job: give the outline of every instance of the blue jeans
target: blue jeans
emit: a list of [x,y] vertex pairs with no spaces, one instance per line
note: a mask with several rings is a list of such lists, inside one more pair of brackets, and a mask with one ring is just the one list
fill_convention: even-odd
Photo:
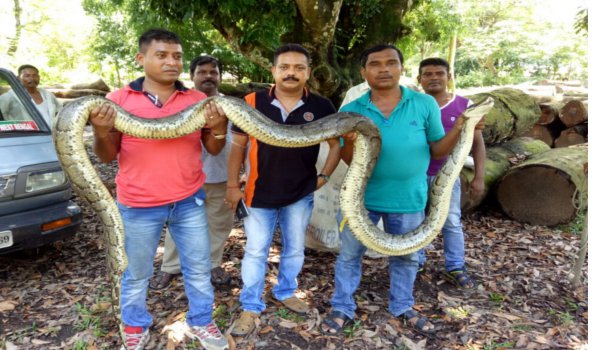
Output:
[[[354,318],[356,305],[353,295],[359,286],[362,274],[362,258],[367,248],[355,238],[346,224],[341,234],[341,250],[336,260],[335,271],[335,287],[331,302],[333,310],[342,312],[349,317]],[[411,309],[414,304],[413,288],[418,266],[417,252],[409,255],[389,257],[390,293],[389,312],[396,317]],[[416,228],[424,219],[424,212],[402,214],[384,213],[369,211],[369,217],[375,224],[382,218],[385,231],[392,234],[403,234]]]
[[[464,236],[461,220],[461,186],[460,179],[457,179],[453,186],[448,216],[442,230],[444,250],[445,267],[446,271],[451,271],[459,268],[463,268],[465,263],[464,259],[465,255]],[[424,266],[426,259],[425,253],[423,249],[418,252],[419,256],[419,264]],[[433,180],[434,176],[428,176],[428,181],[430,185]]]
[[163,227],[167,224],[180,256],[185,291],[189,304],[189,310],[186,317],[189,326],[203,326],[212,321],[213,289],[210,280],[210,241],[204,203],[204,193],[200,189],[196,194],[177,202],[160,206],[144,208],[133,208],[117,202],[125,229],[125,248],[128,260],[128,265],[122,277],[121,286],[121,315],[123,323],[130,326],[140,326],[146,329],[152,324],[152,315],[148,312],[146,299],[149,281],[153,274],[153,263]]
[[260,313],[266,308],[262,295],[264,289],[268,255],[276,226],[278,222],[281,230],[282,249],[279,266],[278,282],[272,291],[274,297],[280,301],[292,297],[298,285],[296,279],[303,265],[304,259],[304,246],[305,232],[311,216],[313,205],[313,193],[289,205],[279,208],[261,208],[249,207],[250,215],[244,219],[244,227],[247,238],[244,256],[242,261],[241,274],[243,282],[243,288],[240,295],[240,302],[244,311]]

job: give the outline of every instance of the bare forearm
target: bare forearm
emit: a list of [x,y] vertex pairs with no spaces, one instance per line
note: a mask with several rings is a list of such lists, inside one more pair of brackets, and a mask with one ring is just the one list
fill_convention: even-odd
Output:
[[341,149],[341,159],[349,166],[352,161],[353,155],[354,141],[351,141],[345,138],[344,139],[344,145]]
[[120,145],[121,134],[116,132],[111,132],[103,136],[94,135],[94,151],[100,160],[105,163],[109,163],[115,159],[119,151]]
[[341,155],[341,150],[340,143],[338,139],[331,139],[327,140],[329,147],[329,152],[325,163],[323,167],[320,171],[320,173],[328,176],[332,174],[339,163]]
[[214,134],[210,131],[204,131],[203,129],[202,136],[202,141],[204,146],[208,152],[212,155],[217,155],[221,152],[224,147],[226,142],[226,138],[216,138],[215,137],[216,134]]
[[472,154],[474,161],[474,181],[484,181],[485,173],[485,168],[486,152],[484,140],[482,134],[481,130],[475,130],[472,150]]
[[242,163],[244,159],[245,148],[245,144],[246,138],[240,139],[238,135],[234,135],[234,140],[233,140],[231,149],[229,153],[228,162],[228,177],[227,186],[232,187],[236,186],[239,187],[240,180],[239,180]]

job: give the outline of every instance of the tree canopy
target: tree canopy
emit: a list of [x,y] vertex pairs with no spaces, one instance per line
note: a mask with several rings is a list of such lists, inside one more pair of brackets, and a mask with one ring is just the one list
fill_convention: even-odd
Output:
[[265,69],[269,68],[273,52],[280,44],[288,42],[300,43],[311,52],[313,69],[311,87],[322,94],[338,100],[349,86],[360,81],[359,72],[359,55],[366,48],[378,43],[394,43],[409,32],[409,28],[403,25],[402,19],[416,1],[410,0],[290,0],[283,1],[267,0],[205,0],[201,1],[117,0],[104,1],[96,0],[85,0],[86,7],[97,8],[108,6],[119,11],[124,17],[126,26],[134,31],[135,35],[152,26],[161,25],[176,31],[184,38],[188,52],[219,52],[233,61],[239,66],[241,62],[234,59],[243,57],[254,65],[241,68],[243,75],[269,76]]

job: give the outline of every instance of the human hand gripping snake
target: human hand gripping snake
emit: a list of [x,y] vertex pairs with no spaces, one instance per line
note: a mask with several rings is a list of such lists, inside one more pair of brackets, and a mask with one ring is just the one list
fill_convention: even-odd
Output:
[[367,182],[379,156],[381,140],[378,128],[370,119],[355,113],[336,113],[314,122],[302,125],[285,125],[274,122],[241,100],[230,97],[217,96],[208,98],[172,116],[155,119],[142,118],[129,114],[113,102],[102,97],[90,96],[72,101],[60,111],[53,125],[53,138],[59,160],[78,195],[86,200],[99,217],[104,226],[107,254],[107,261],[112,289],[112,301],[115,316],[120,326],[121,337],[125,339],[121,321],[119,300],[121,276],[127,265],[124,243],[124,229],[115,201],[98,176],[84,148],[83,131],[88,120],[90,111],[101,104],[108,103],[116,109],[115,128],[121,132],[139,138],[163,139],[180,137],[200,129],[205,123],[205,105],[212,100],[223,109],[231,122],[261,142],[279,147],[303,147],[317,144],[328,139],[338,137],[355,130],[358,135],[354,143],[353,159],[349,167],[340,191],[340,208],[351,231],[361,243],[373,250],[386,255],[405,255],[415,252],[429,244],[440,231],[447,217],[453,185],[471,148],[475,125],[493,107],[493,99],[488,98],[470,107],[463,113],[465,120],[457,143],[430,188],[429,201],[430,209],[424,221],[415,229],[403,235],[394,235],[383,232],[369,219],[364,204],[364,193]]

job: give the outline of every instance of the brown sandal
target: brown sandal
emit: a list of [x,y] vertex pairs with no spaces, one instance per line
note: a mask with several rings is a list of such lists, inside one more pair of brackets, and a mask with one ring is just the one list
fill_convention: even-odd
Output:
[[170,284],[171,280],[177,275],[169,273],[163,271],[159,271],[151,280],[149,284],[149,288],[153,290],[161,290],[167,288]]

